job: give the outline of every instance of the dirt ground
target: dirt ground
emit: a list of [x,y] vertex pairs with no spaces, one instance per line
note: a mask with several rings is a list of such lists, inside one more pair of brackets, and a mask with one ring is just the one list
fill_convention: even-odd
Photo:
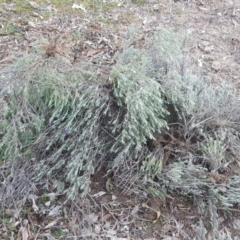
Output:
[[[124,35],[129,27],[134,24],[143,34],[138,39],[145,38],[157,29],[162,27],[190,35],[192,40],[186,52],[192,59],[194,72],[206,79],[214,85],[230,83],[239,91],[240,85],[240,0],[202,0],[124,1],[98,1],[98,5],[87,1],[80,1],[74,5],[67,0],[64,6],[57,1],[6,1],[0,0],[0,65],[2,69],[23,55],[32,51],[38,51],[48,57],[64,57],[69,64],[82,65],[87,61],[99,67],[99,76],[107,78],[109,70],[114,63],[114,55],[121,47]],[[199,213],[191,198],[167,194],[165,198],[147,196],[141,189],[131,189],[125,193],[115,188],[110,175],[107,174],[107,170],[103,167],[93,176],[91,190],[87,199],[69,203],[62,195],[51,198],[52,194],[43,199],[40,192],[36,199],[36,203],[42,211],[36,213],[33,208],[33,201],[29,201],[25,210],[20,213],[15,209],[8,209],[0,224],[0,236],[4,239],[105,239],[128,240],[133,239],[152,240],[156,239],[173,240],[183,240],[194,239],[199,223]],[[232,239],[240,239],[240,216],[238,211],[230,213],[232,221],[219,211],[221,224],[220,228],[231,233]]]

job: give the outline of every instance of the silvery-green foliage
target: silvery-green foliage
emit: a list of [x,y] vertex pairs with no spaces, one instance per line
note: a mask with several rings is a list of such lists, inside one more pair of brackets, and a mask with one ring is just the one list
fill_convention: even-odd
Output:
[[193,75],[188,56],[184,54],[184,50],[190,41],[188,36],[178,36],[172,32],[164,29],[161,29],[154,34],[153,41],[150,39],[148,46],[147,56],[151,58],[152,62],[152,68],[149,68],[148,75],[158,80],[161,84],[168,102],[173,105],[180,118],[184,115],[192,121],[192,125],[201,126],[213,118],[216,118],[222,121],[225,121],[225,124],[231,124],[235,125],[240,119],[239,99],[236,97],[236,93],[234,88],[226,84],[223,84],[219,86],[210,86],[209,82],[194,75]]
[[200,219],[199,222],[199,224],[196,228],[196,237],[195,235],[194,240],[201,240],[206,238],[207,230],[205,227],[202,219]]
[[[198,201],[198,199],[207,198],[214,199],[214,204],[226,208],[231,208],[236,204],[240,205],[240,200],[239,198],[240,190],[239,186],[240,182],[240,177],[237,175],[235,175],[226,180],[224,184],[214,182],[214,179],[211,179],[211,173],[209,176],[207,169],[194,165],[187,161],[182,162],[176,162],[163,169],[160,175],[159,173],[157,176],[162,185],[172,191],[177,191],[184,195],[192,195],[196,198],[195,203],[200,205],[203,201]],[[203,211],[205,210],[205,206],[199,208]]]
[[211,170],[214,170],[219,168],[222,164],[226,162],[226,160],[224,154],[226,150],[226,146],[223,141],[222,141],[219,139],[215,139],[211,136],[207,136],[205,140],[206,141],[200,142],[198,144],[198,148],[201,153],[203,157],[205,162],[207,162],[210,166]]
[[[137,34],[127,34],[125,43],[115,58],[116,64],[110,69],[108,82],[97,77],[97,67],[74,68],[59,58],[44,59],[31,55],[27,55],[2,75],[11,84],[1,87],[0,102],[3,110],[0,119],[0,156],[2,160],[11,159],[36,160],[30,164],[32,176],[31,180],[38,183],[46,179],[53,179],[60,192],[66,185],[65,192],[71,198],[75,198],[79,189],[84,197],[88,193],[91,177],[101,165],[107,164],[110,171],[114,172],[116,186],[138,184],[156,196],[157,189],[165,189],[185,195],[190,195],[197,199],[210,198],[215,200],[212,204],[229,207],[239,204],[240,187],[240,178],[236,175],[227,179],[226,186],[212,181],[207,174],[209,170],[217,172],[220,167],[234,163],[239,164],[240,155],[239,130],[240,111],[239,101],[233,88],[223,84],[217,87],[193,74],[185,50],[189,43],[187,36],[181,37],[165,29],[161,29],[144,41],[144,48],[133,44]],[[171,160],[165,159],[166,148],[160,144],[151,149],[148,145],[155,137],[168,130],[173,139],[166,138],[164,144],[173,146]],[[201,157],[204,162],[193,165],[193,160]],[[206,168],[205,162],[210,164],[210,169]]]
[[[18,81],[22,83],[16,86],[13,85],[12,91],[9,95],[9,114],[2,119],[9,123],[3,130],[4,134],[1,145],[1,150],[4,153],[3,158],[11,157],[13,159],[18,156],[24,159],[36,158],[37,161],[32,172],[32,180],[39,181],[47,176],[55,175],[58,180],[63,180],[72,187],[66,190],[70,198],[74,198],[80,189],[85,196],[88,191],[90,182],[90,177],[94,172],[95,167],[99,165],[105,156],[102,150],[105,150],[109,142],[105,143],[103,135],[107,135],[102,130],[102,121],[109,106],[110,97],[109,91],[88,74],[82,71],[72,75],[71,71],[66,74],[60,72],[57,65],[60,63],[49,60],[38,62],[33,72],[23,72],[19,77]],[[15,146],[9,145],[8,138],[14,137],[12,141],[16,141]],[[13,146],[15,151],[11,151]]]
[[[55,176],[57,182],[64,181],[70,187],[66,189],[67,196],[73,199],[81,189],[83,197],[88,193],[91,175],[94,174],[96,168],[105,162],[110,160],[110,164],[116,171],[123,171],[126,180],[133,177],[137,180],[137,173],[138,165],[131,160],[137,158],[139,162],[145,159],[148,153],[147,148],[142,146],[150,139],[154,139],[154,132],[161,132],[161,128],[167,128],[165,117],[168,113],[165,107],[160,84],[145,75],[145,66],[149,61],[141,52],[130,49],[129,54],[134,56],[138,53],[144,64],[134,64],[129,60],[118,64],[111,70],[110,83],[107,84],[96,79],[95,75],[80,69],[79,71],[66,66],[66,72],[60,71],[59,66],[64,64],[55,59],[43,60],[34,63],[34,56],[26,56],[31,59],[26,63],[35,66],[30,72],[16,70],[18,76],[17,83],[12,85],[12,90],[9,95],[8,114],[2,116],[3,130],[3,136],[1,146],[1,152],[4,158],[10,157],[14,159],[18,156],[23,159],[37,159],[31,178],[37,183],[48,176]],[[11,138],[14,144],[8,145]],[[153,169],[153,176],[157,171]]]
[[146,156],[145,160],[142,161],[142,165],[140,169],[140,173],[141,172],[143,176],[143,179],[146,183],[148,180],[149,179],[153,179],[159,174],[161,174],[162,168],[162,159],[157,159],[157,157],[152,154],[148,154],[150,155]]
[[211,231],[211,233],[209,233],[204,225],[204,223],[202,219],[200,219],[199,224],[200,225],[196,226],[196,236],[192,239],[195,240],[202,240],[207,238],[205,237],[208,236],[208,238],[207,239],[212,240],[231,240],[236,239],[231,237],[231,233],[225,228],[221,230],[216,229]]
[[[165,117],[168,113],[165,106],[161,89],[161,85],[153,79],[149,78],[145,73],[145,67],[150,64],[149,60],[140,51],[130,47],[128,50],[127,57],[124,57],[125,51],[121,54],[119,62],[113,69],[110,76],[110,81],[113,85],[113,93],[117,101],[118,105],[124,108],[126,112],[123,121],[119,127],[122,127],[122,133],[119,139],[120,142],[129,148],[134,148],[137,153],[141,148],[141,144],[146,142],[149,138],[154,138],[153,133],[156,132],[160,132],[162,128],[166,128],[167,124]],[[116,151],[118,144],[118,142],[111,148]]]

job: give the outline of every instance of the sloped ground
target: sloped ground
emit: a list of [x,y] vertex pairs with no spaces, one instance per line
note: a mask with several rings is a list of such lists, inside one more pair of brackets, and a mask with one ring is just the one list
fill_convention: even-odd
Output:
[[[113,57],[116,52],[121,50],[123,37],[128,28],[133,23],[144,32],[135,45],[141,45],[141,39],[147,39],[159,26],[190,34],[193,40],[185,51],[189,54],[196,65],[194,72],[209,79],[212,85],[218,85],[225,81],[232,84],[238,89],[240,78],[240,35],[239,28],[240,6],[238,1],[170,1],[135,1],[125,1],[118,3],[102,3],[99,8],[85,1],[75,9],[71,8],[72,4],[67,4],[63,7],[56,0],[53,4],[36,2],[17,2],[9,3],[2,0],[0,8],[2,23],[0,31],[0,64],[3,69],[25,53],[35,51],[39,48],[46,57],[59,57],[64,59],[69,65],[82,66],[89,64],[98,69],[98,75],[107,80],[111,67],[114,63]],[[26,207],[19,214],[17,202],[15,208],[2,210],[2,238],[11,239],[77,239],[128,239],[193,239],[198,231],[203,231],[199,225],[198,221],[200,217],[198,211],[189,198],[179,199],[178,195],[167,195],[163,198],[155,197],[150,198],[143,192],[137,196],[131,191],[123,194],[119,189],[114,188],[111,182],[111,178],[103,167],[93,176],[90,195],[87,199],[65,204],[64,196],[55,196],[50,188],[46,193],[42,192],[28,201]],[[239,239],[239,210],[236,209],[218,218],[221,223],[220,229],[225,232],[226,240],[228,233],[234,239]],[[9,84],[2,79],[2,84]]]

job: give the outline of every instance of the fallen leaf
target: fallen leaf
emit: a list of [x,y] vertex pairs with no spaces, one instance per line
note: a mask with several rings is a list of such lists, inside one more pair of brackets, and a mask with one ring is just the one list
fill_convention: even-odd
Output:
[[59,218],[56,219],[48,224],[48,225],[43,228],[46,229],[53,227],[57,222],[58,222]]
[[106,192],[102,191],[99,192],[91,196],[93,197],[97,197],[95,198],[102,196],[106,194]]
[[55,216],[60,214],[59,211],[61,207],[62,206],[57,205],[59,206],[54,207],[49,213],[48,215],[51,216]]
[[14,224],[15,227],[19,225],[20,225],[21,221],[16,221]]
[[26,227],[20,227],[19,231],[20,231],[22,236],[22,240],[28,240],[28,235],[29,237],[28,232],[28,231]]
[[87,57],[90,57],[104,50],[104,48],[97,48],[95,49],[90,49],[87,53]]
[[106,183],[106,188],[108,192],[112,191],[113,189],[113,184],[111,182],[111,178],[109,178]]
[[94,213],[91,213],[85,217],[85,219],[88,223],[90,225],[95,224],[93,223],[97,222],[98,218],[98,215]]
[[101,218],[100,222],[104,222],[109,219],[112,215],[111,214],[107,214],[105,215]]
[[157,211],[157,218],[153,221],[153,225],[154,224],[157,222],[161,215],[160,211]]
[[85,8],[80,4],[75,4],[75,2],[72,6],[73,9],[80,9],[84,11],[85,12],[87,12]]
[[133,216],[136,216],[137,212],[138,214],[139,209],[139,205],[136,205],[131,212],[132,217]]
[[107,235],[108,234],[113,236],[116,235],[117,232],[115,230],[111,229],[107,231]]
[[39,5],[36,3],[32,1],[27,2],[34,8],[37,9],[39,8]]
[[31,193],[28,197],[31,201],[32,199],[32,207],[34,211],[34,212],[38,212],[39,210],[38,206],[37,206],[35,201],[37,198],[37,196],[32,194]]
[[49,193],[45,195],[48,196],[50,200],[51,201],[55,200],[56,197],[60,195],[59,194],[52,192],[53,193]]
[[47,207],[49,207],[51,203],[51,201],[47,201],[49,202],[45,202],[44,205]]

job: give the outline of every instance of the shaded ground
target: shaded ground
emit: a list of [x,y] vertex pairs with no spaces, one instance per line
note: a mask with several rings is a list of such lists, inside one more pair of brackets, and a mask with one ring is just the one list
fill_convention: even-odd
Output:
[[[43,50],[48,57],[63,57],[69,64],[82,65],[88,62],[99,68],[99,76],[107,78],[109,70],[114,62],[114,53],[121,50],[122,38],[131,24],[141,28],[144,33],[135,44],[141,44],[141,38],[146,38],[156,29],[160,27],[168,28],[191,35],[193,40],[186,51],[196,64],[195,72],[209,79],[212,84],[220,84],[226,81],[234,85],[238,91],[240,84],[240,5],[237,0],[233,1],[206,1],[148,1],[128,1],[105,3],[99,5],[84,1],[73,9],[71,4],[66,1],[64,7],[56,1],[49,3],[18,1],[0,1],[0,16],[1,20],[0,31],[0,64],[2,68],[27,52]],[[193,200],[189,198],[180,199],[176,196],[168,195],[164,198],[150,198],[140,189],[131,189],[131,191],[122,193],[119,189],[114,188],[114,183],[103,167],[93,176],[91,189],[88,199],[66,204],[64,196],[54,196],[50,189],[45,193],[40,193],[35,200],[30,200],[25,210],[20,213],[15,209],[8,209],[2,215],[1,230],[3,239],[33,239],[97,239],[163,239],[167,240],[188,239],[193,239],[199,226],[198,222],[199,218],[198,211],[193,204]],[[239,239],[239,214],[237,210],[233,212],[229,212],[228,216],[221,215],[222,229]],[[39,211],[34,211],[35,201]],[[137,197],[134,192],[138,193]]]

